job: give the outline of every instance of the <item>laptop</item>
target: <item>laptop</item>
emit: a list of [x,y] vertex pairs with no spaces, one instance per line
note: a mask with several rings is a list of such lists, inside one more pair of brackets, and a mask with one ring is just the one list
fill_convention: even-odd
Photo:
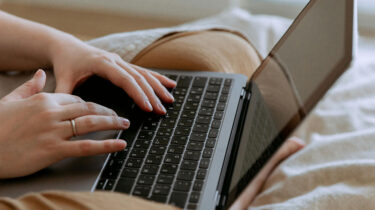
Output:
[[225,209],[230,206],[267,161],[302,121],[336,80],[350,65],[353,55],[353,41],[355,25],[355,4],[353,0],[334,1],[320,0],[311,0],[282,37],[249,80],[242,75],[207,72],[196,72],[155,70],[177,81],[177,87],[171,91],[175,98],[174,104],[166,105],[167,113],[164,117],[141,111],[123,90],[98,77],[92,77],[76,90],[76,94],[89,101],[93,101],[113,109],[121,116],[131,119],[131,127],[127,130],[119,131],[118,138],[125,139],[129,145],[125,150],[109,154],[92,189],[120,192],[158,202],[170,204],[185,209]]

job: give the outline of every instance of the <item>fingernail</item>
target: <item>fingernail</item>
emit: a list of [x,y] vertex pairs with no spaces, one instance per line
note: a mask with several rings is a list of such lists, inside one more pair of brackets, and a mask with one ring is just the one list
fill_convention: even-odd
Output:
[[122,122],[125,128],[129,128],[130,124],[130,121],[128,119],[122,118]]
[[162,114],[166,114],[166,110],[164,106],[163,105],[159,103],[158,106],[159,110],[160,110],[164,113]]
[[127,142],[125,140],[119,139],[114,143],[120,143],[122,148],[126,148],[127,144]]
[[165,96],[173,101],[174,101],[174,97],[168,92],[167,93],[166,91]]
[[150,110],[150,113],[153,109],[153,108],[151,104],[147,99],[145,102],[145,105],[149,112]]

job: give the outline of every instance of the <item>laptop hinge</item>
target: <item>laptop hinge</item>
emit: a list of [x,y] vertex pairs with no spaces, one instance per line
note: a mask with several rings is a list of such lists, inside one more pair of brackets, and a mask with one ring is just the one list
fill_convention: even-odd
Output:
[[[241,135],[242,129],[244,123],[244,119],[246,119],[246,114],[249,101],[251,97],[251,92],[246,90],[249,87],[244,87],[241,91],[239,105],[238,105],[235,118],[231,132],[229,141],[223,165],[218,184],[217,189],[218,197],[214,197],[220,200],[215,202],[217,203],[216,209],[222,209],[225,204],[225,200],[223,203],[223,199],[226,200],[226,192],[223,195],[223,190],[227,191],[227,186],[223,186],[227,184],[228,169],[231,168],[229,164],[232,154],[233,146],[236,144],[234,143],[239,141]],[[230,174],[231,177],[231,173]]]

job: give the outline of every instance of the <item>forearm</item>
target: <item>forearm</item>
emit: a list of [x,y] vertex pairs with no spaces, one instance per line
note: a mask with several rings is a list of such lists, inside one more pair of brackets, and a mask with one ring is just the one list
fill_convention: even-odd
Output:
[[53,55],[65,42],[68,46],[68,43],[80,42],[79,40],[70,35],[47,26],[26,20],[0,11],[0,71],[13,70],[30,70],[38,68],[48,68],[52,67],[52,63]]

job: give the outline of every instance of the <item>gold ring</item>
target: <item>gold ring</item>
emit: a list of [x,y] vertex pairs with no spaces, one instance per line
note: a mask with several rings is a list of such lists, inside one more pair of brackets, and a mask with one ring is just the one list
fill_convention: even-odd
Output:
[[70,121],[72,128],[74,138],[75,137],[77,136],[77,132],[75,120],[73,119],[70,120]]

